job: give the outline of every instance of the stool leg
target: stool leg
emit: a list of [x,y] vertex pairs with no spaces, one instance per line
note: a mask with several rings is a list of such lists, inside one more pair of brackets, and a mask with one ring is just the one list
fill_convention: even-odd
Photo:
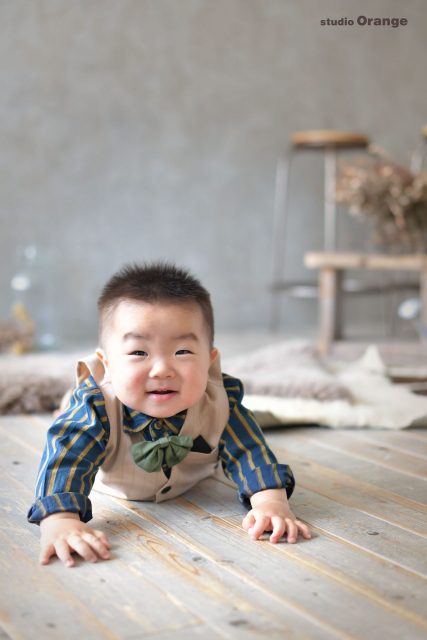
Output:
[[427,327],[427,260],[420,273],[420,292],[421,310],[420,319],[423,325]]
[[319,292],[319,315],[320,325],[319,350],[322,355],[326,355],[329,351],[333,340],[341,335],[341,294],[340,285],[342,274],[332,267],[321,268],[319,276],[320,281]]
[[336,183],[336,153],[334,149],[330,148],[325,148],[325,187],[324,198],[325,202],[324,207],[324,247],[325,251],[333,251],[336,247],[336,203],[335,199]]
[[293,156],[293,148],[291,147],[286,155],[281,155],[278,160],[276,174],[274,209],[273,236],[272,269],[273,274],[272,297],[270,316],[270,330],[274,331],[278,330],[280,318],[280,284],[283,278],[285,261],[286,243],[286,229],[289,211],[289,184],[291,164]]
[[335,328],[333,337],[336,341],[343,338],[343,288],[342,284],[344,275],[342,270],[336,271],[335,280]]

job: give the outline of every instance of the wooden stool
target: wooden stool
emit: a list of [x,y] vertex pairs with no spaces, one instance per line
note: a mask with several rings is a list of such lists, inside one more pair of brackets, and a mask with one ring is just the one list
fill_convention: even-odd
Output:
[[421,304],[421,321],[427,325],[427,255],[421,254],[400,255],[396,256],[377,254],[340,253],[336,252],[310,252],[305,255],[305,267],[312,269],[319,269],[319,322],[320,326],[319,337],[319,349],[322,354],[328,353],[333,340],[341,336],[342,328],[342,290],[341,283],[345,270],[410,271],[419,272],[419,280]]
[[289,282],[284,279],[286,244],[286,229],[289,212],[289,183],[291,164],[296,152],[306,150],[321,150],[324,154],[324,212],[323,216],[324,236],[324,251],[332,251],[336,249],[336,207],[335,198],[337,153],[341,150],[366,149],[370,142],[368,137],[361,134],[343,131],[327,130],[311,130],[297,132],[293,134],[288,152],[280,157],[277,164],[275,198],[273,249],[272,263],[273,267],[272,303],[270,321],[271,330],[277,330],[279,323],[280,307],[278,295],[281,291],[288,291],[292,296],[307,297],[307,287],[306,283]]

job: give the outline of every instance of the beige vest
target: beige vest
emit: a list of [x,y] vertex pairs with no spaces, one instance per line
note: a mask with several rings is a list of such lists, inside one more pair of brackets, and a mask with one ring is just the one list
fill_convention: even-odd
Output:
[[172,467],[169,480],[162,470],[148,473],[134,463],[131,453],[131,445],[143,439],[142,433],[128,434],[123,431],[123,406],[114,394],[111,384],[104,379],[105,373],[104,366],[95,354],[77,363],[77,383],[80,384],[91,373],[104,396],[107,415],[110,423],[110,434],[106,450],[107,454],[95,478],[93,489],[116,497],[134,500],[144,500],[160,502],[180,495],[203,479],[213,474],[218,464],[218,444],[229,418],[229,408],[228,397],[223,384],[219,354],[211,364],[206,391],[200,400],[188,410],[179,435],[189,435],[194,439],[199,436],[203,437],[213,450],[209,453],[189,452],[182,462]]

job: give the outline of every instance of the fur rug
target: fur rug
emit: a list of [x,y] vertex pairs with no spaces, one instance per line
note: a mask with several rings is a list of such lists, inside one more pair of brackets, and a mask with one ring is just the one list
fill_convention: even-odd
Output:
[[314,424],[342,428],[371,428],[399,429],[411,426],[427,426],[427,396],[416,395],[407,388],[392,382],[376,347],[372,345],[361,358],[351,363],[335,364],[324,364],[317,356],[313,346],[299,343],[286,343],[257,351],[246,357],[229,359],[224,362],[223,369],[241,378],[247,391],[244,400],[245,406],[254,412],[261,426],[266,427],[288,424]]
[[[243,380],[245,391],[244,405],[253,411],[263,427],[287,424],[318,424],[332,427],[351,428],[371,427],[396,429],[411,426],[427,426],[427,396],[416,395],[405,387],[392,382],[376,348],[371,346],[362,358],[350,363],[337,364],[323,363],[318,357],[314,346],[301,341],[287,342],[257,350],[245,355],[222,359],[222,370]],[[75,363],[84,353],[39,353],[20,356],[0,355],[0,414],[20,413],[51,412],[57,408],[63,395],[74,382]]]
[[57,408],[63,395],[69,387],[73,385],[76,360],[83,354],[79,353],[29,353],[20,356],[5,354],[0,355],[0,414],[8,414],[50,412]]
[[322,365],[316,353],[315,347],[308,343],[299,341],[285,342],[262,348],[251,353],[230,358],[222,359],[222,370],[239,378],[243,381],[246,394],[279,397],[309,399],[320,401],[344,400],[352,403],[353,398],[350,390]]

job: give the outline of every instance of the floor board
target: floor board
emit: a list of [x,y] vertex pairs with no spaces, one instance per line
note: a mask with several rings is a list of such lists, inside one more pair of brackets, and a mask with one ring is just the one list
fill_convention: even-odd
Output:
[[66,569],[56,560],[46,567],[38,564],[39,528],[26,522],[26,513],[33,499],[34,483],[46,429],[50,422],[49,416],[5,416],[0,418],[1,452],[0,481],[3,518],[0,525],[0,639],[42,638],[128,640],[142,638],[165,640],[225,638],[354,639],[426,639],[425,605],[427,593],[427,468],[426,431],[412,429],[403,432],[336,430],[303,427],[272,430],[266,434],[279,459],[292,465],[298,484],[291,501],[292,510],[312,527],[313,539],[293,545],[251,541],[240,525],[245,511],[237,501],[235,488],[222,476],[208,479],[180,498],[161,504],[129,502],[93,492],[94,527],[104,529],[112,542],[112,560],[93,564],[78,561],[73,569]]

